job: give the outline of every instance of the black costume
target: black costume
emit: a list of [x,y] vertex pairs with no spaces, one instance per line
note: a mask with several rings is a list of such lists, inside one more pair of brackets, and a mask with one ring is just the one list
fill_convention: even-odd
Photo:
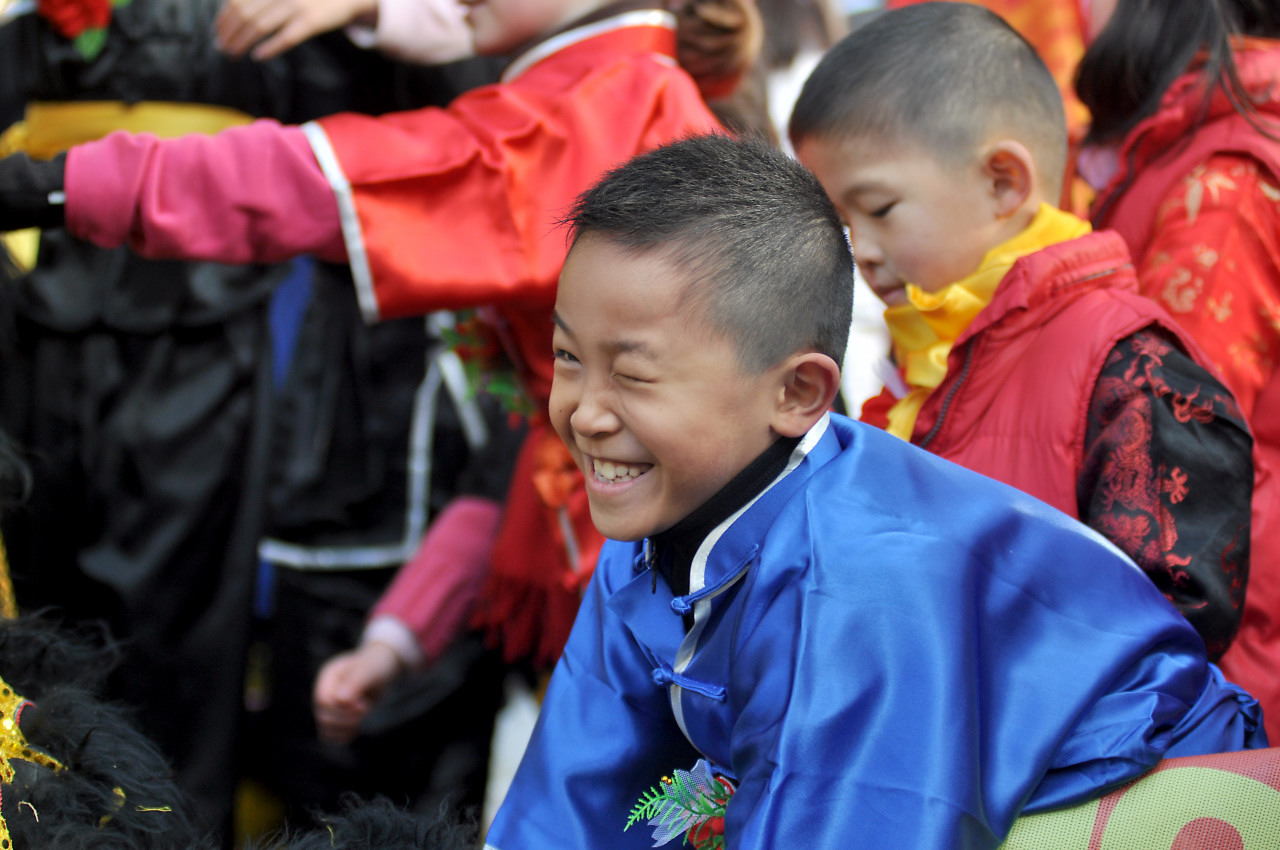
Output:
[[[345,268],[307,264],[242,267],[142,260],[123,250],[100,250],[56,230],[43,233],[37,266],[17,283],[0,287],[0,315],[12,315],[12,326],[0,338],[0,424],[23,448],[35,482],[29,500],[3,520],[19,601],[26,609],[54,604],[75,619],[104,618],[125,648],[125,660],[112,676],[110,695],[138,709],[140,722],[174,763],[181,788],[194,798],[201,822],[225,828],[231,809],[259,545],[264,535],[305,546],[379,541],[404,498],[411,414],[433,340],[420,319],[366,327],[359,320]],[[402,68],[331,33],[266,63],[229,60],[214,48],[211,25],[218,0],[134,0],[115,9],[102,53],[89,61],[34,13],[0,26],[0,116],[15,118],[30,101],[143,100],[212,104],[293,123],[351,107],[373,112],[450,99],[457,91],[492,78],[492,64],[465,63],[436,70]],[[315,615],[302,615],[279,632],[306,644],[282,647],[276,654],[302,676],[291,654],[306,648],[316,665],[359,628],[363,610],[394,572],[391,561],[351,579],[367,586],[317,631]],[[309,290],[291,371],[278,386],[273,378],[272,294],[290,274],[303,275]],[[461,447],[446,404],[435,425],[442,459],[430,484],[437,501],[447,496],[471,447]],[[306,607],[288,597],[329,600],[331,578],[289,573],[276,600],[282,617]],[[299,728],[298,682],[277,681],[271,709],[292,712],[284,728],[314,738],[313,728]],[[496,671],[488,678],[495,706],[499,685]]]

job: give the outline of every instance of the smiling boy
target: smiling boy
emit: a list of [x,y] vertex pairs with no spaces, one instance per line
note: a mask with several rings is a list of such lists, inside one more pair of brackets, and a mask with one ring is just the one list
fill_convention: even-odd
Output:
[[934,2],[887,12],[834,47],[815,68],[796,103],[789,130],[799,159],[815,172],[848,225],[861,272],[882,300],[903,387],[868,401],[861,418],[934,453],[1017,487],[1084,521],[1132,557],[1199,631],[1213,660],[1221,656],[1237,633],[1248,576],[1253,465],[1249,430],[1228,390],[1208,370],[1199,350],[1162,309],[1138,293],[1132,260],[1117,233],[1091,232],[1088,223],[1056,208],[1068,150],[1066,124],[1058,87],[1030,46],[997,16],[973,4]]
[[[635,256],[628,248],[587,233],[565,270],[572,279],[608,280],[608,287],[570,287],[557,301],[555,344],[557,365],[551,404],[553,424],[586,477],[593,524],[607,537],[631,541],[671,527],[705,503],[780,436],[796,438],[803,434],[828,397],[832,356],[809,353],[799,356],[808,362],[778,364],[766,372],[774,382],[742,369],[733,343],[721,334],[707,335],[682,286],[679,262],[660,254]],[[775,410],[775,395],[801,392],[790,406]],[[793,388],[784,383],[791,369],[799,369],[804,382]]]
[[[1263,746],[1256,704],[1207,664],[1199,637],[1133,564],[1093,532],[1038,501],[829,411],[850,321],[853,263],[838,215],[811,173],[770,147],[710,136],[669,145],[618,168],[579,200],[556,302],[551,420],[587,479],[592,519],[609,538],[552,681],[531,743],[486,841],[497,850],[651,846],[643,810],[636,830],[624,831],[628,814],[659,779],[703,761],[733,793],[722,813],[668,821],[662,835],[722,833],[728,847],[994,848],[1019,814],[1085,800],[1142,772],[1164,756]],[[1045,566],[1072,563],[1071,577]]]

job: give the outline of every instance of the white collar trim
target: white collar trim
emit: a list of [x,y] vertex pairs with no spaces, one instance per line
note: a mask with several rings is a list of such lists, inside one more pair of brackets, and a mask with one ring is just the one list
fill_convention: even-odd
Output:
[[676,18],[671,12],[663,10],[635,10],[614,16],[563,32],[538,44],[520,56],[503,71],[501,78],[502,83],[509,83],[539,61],[573,44],[613,30],[629,27],[644,26],[664,27],[674,31],[676,27]]

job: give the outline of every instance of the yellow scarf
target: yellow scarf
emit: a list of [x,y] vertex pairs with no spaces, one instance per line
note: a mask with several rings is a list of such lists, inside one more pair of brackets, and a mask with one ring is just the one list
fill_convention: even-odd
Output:
[[925,292],[913,284],[906,286],[908,303],[887,308],[884,315],[889,329],[895,359],[910,390],[888,412],[888,432],[909,441],[919,411],[924,401],[946,376],[948,355],[955,341],[990,302],[1000,282],[1018,259],[1041,249],[1084,235],[1092,230],[1089,223],[1046,204],[1042,204],[1030,226],[1013,238],[990,250],[972,274],[935,292]]

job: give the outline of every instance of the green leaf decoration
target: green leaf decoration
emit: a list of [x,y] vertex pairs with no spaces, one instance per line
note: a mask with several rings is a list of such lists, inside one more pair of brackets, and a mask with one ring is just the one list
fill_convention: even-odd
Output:
[[87,29],[77,36],[73,43],[78,52],[87,60],[92,60],[100,54],[105,45],[107,34],[106,28],[96,28],[94,29]]
[[695,850],[724,850],[723,823],[728,803],[734,792],[734,785],[727,780],[713,775],[707,762],[700,759],[691,771],[675,770],[672,777],[663,777],[660,785],[645,792],[630,812],[624,831],[642,820],[653,828],[654,847],[660,847],[680,836],[682,845],[692,844]]

